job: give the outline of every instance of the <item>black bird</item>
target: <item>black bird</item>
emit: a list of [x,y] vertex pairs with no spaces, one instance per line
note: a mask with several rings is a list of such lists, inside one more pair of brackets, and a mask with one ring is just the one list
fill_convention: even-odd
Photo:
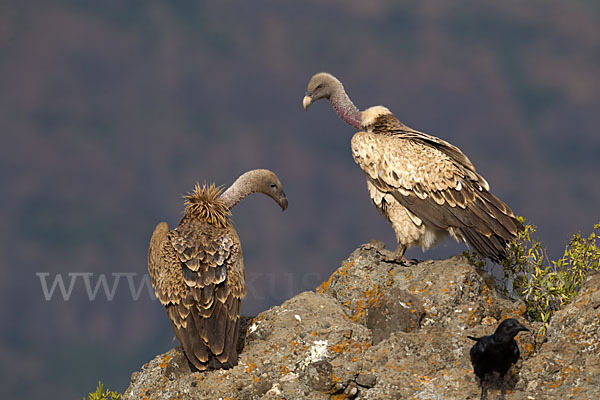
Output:
[[481,387],[481,400],[485,400],[486,396],[486,392],[484,384],[485,376],[495,371],[500,373],[501,387],[501,398],[504,399],[505,390],[503,378],[513,364],[517,362],[520,356],[520,352],[517,343],[513,338],[521,331],[530,331],[515,319],[510,318],[501,322],[493,335],[484,336],[479,338],[468,336],[468,338],[477,341],[470,350],[470,358],[475,373],[479,379]]

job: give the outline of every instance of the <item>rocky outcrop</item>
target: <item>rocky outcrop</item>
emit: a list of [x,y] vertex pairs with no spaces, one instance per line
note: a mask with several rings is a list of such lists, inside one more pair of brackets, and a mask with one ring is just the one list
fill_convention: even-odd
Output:
[[[313,292],[305,292],[246,321],[241,331],[239,364],[228,370],[193,372],[179,348],[156,357],[133,374],[124,399],[332,399],[478,399],[480,391],[469,361],[468,352],[473,342],[467,339],[467,335],[479,336],[492,333],[500,320],[513,316],[523,321],[524,304],[504,297],[496,291],[489,276],[476,270],[460,257],[439,261],[425,261],[409,267],[383,261],[381,242],[372,242],[354,251],[335,273]],[[523,358],[509,371],[507,399],[600,398],[599,324],[600,310],[600,275],[596,274],[587,281],[578,299],[556,314],[546,336],[538,339],[539,324],[525,323],[531,330],[517,336]],[[488,391],[489,398],[495,398],[500,389],[497,385]]]
[[578,296],[572,303],[554,315],[547,333],[547,341],[541,347],[538,353],[526,363],[521,371],[521,380],[516,387],[527,393],[536,393],[545,394],[549,397],[538,396],[534,398],[565,399],[600,399],[600,273],[596,273],[587,279]]

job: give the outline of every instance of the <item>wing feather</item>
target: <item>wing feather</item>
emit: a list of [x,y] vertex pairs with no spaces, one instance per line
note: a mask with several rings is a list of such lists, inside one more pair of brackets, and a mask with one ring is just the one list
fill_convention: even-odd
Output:
[[186,286],[181,271],[181,266],[176,256],[172,250],[168,239],[169,227],[166,222],[161,222],[156,227],[151,238],[148,253],[148,268],[155,294],[161,303],[165,305],[176,302],[186,293]]
[[352,139],[352,151],[355,162],[362,168],[370,182],[383,193],[392,194],[397,201],[431,228],[457,231],[462,239],[472,246],[482,255],[496,261],[503,258],[507,240],[513,239],[522,227],[508,206],[488,191],[489,185],[476,171],[469,159],[457,148],[442,140],[410,129],[400,123],[395,125],[391,119],[397,120],[390,114],[380,118],[388,121],[372,131],[356,133]]
[[197,220],[181,221],[177,229],[171,231],[166,223],[162,223],[157,226],[150,241],[148,264],[150,274],[157,298],[167,307],[168,315],[177,337],[181,343],[188,358],[199,370],[233,366],[237,361],[237,340],[241,299],[245,294],[245,287],[241,246],[233,226],[219,227]]
[[382,115],[379,122],[373,126],[371,131],[375,133],[389,135],[400,136],[404,139],[420,142],[429,147],[436,148],[447,156],[457,164],[464,168],[465,177],[475,182],[485,190],[489,190],[489,185],[485,179],[477,173],[474,166],[468,157],[457,147],[448,142],[441,139],[413,129],[400,122],[392,113],[386,115]]

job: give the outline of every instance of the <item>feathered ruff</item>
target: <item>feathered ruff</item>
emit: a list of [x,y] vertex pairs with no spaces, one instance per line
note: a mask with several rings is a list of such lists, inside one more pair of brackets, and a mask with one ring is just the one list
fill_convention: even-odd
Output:
[[230,225],[230,212],[221,198],[223,190],[222,186],[217,187],[214,183],[209,185],[205,184],[201,185],[197,183],[193,191],[184,196],[186,208],[184,214],[184,218],[193,216],[207,222],[212,225],[219,227],[226,227]]

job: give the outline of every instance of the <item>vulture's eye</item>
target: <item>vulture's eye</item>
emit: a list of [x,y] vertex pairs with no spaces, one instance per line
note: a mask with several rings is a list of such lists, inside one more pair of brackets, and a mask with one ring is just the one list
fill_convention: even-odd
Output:
[[269,186],[273,189],[276,189],[277,187],[277,185],[273,183],[274,184],[272,184]]
[[321,84],[317,85],[315,89],[316,90],[318,90],[322,88],[323,86],[322,82]]

